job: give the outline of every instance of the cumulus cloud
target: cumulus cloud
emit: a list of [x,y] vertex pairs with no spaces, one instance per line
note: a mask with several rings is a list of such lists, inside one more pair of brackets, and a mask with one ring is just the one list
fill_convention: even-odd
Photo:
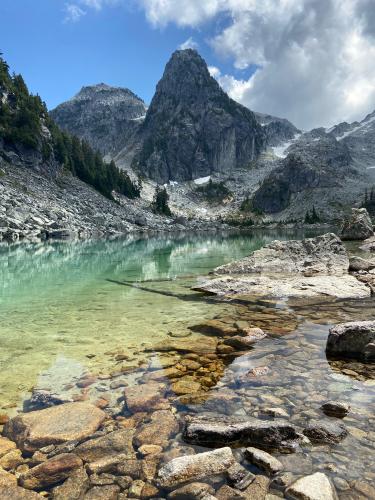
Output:
[[237,69],[245,69],[255,64],[259,69],[247,80],[239,80],[230,75],[222,75],[218,69],[214,75],[231,96],[253,109],[286,117],[304,129],[325,125],[329,125],[345,120],[349,121],[359,119],[375,108],[375,67],[372,63],[375,56],[375,0],[204,0],[138,0],[144,9],[148,20],[155,26],[164,26],[170,23],[198,28],[207,21],[220,17],[221,23],[226,19],[226,25],[217,33],[207,40],[218,56],[230,60]]
[[198,43],[194,41],[195,40],[191,37],[189,37],[186,41],[180,44],[178,48],[182,50],[189,49],[198,49]]

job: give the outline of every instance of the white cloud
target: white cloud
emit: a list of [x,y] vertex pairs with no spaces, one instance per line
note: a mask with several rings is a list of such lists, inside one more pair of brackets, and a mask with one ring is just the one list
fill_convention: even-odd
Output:
[[198,43],[196,43],[192,37],[189,37],[186,41],[181,44],[180,44],[178,48],[182,50],[189,49],[197,49],[198,47]]
[[101,11],[104,6],[112,6],[118,4],[123,0],[76,0],[76,3],[70,3],[65,5],[65,10],[66,16],[63,22],[71,22],[75,23],[79,21],[83,16],[87,14],[89,8],[98,12]]
[[85,15],[87,13],[77,5],[75,4],[66,4],[65,7],[65,15],[64,22],[70,22],[75,23],[79,21],[81,17]]
[[198,28],[205,22],[224,15],[227,22],[226,26],[208,40],[219,57],[229,59],[237,69],[244,69],[255,63],[259,68],[249,80],[236,80],[232,75],[214,75],[232,97],[253,109],[287,117],[300,127],[307,128],[358,119],[375,108],[375,67],[372,63],[375,57],[375,8],[373,0],[206,0],[137,0],[145,10],[147,18],[154,26],[164,26],[170,23]]

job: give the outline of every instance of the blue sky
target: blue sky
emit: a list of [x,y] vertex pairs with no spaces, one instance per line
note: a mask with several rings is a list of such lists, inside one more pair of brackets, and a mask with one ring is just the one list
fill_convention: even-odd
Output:
[[[287,118],[300,128],[305,129],[361,119],[375,109],[375,49],[374,0],[102,0],[0,0],[0,49],[13,70],[23,74],[31,91],[40,94],[50,108],[74,95],[84,85],[99,83],[128,87],[149,103],[171,53],[181,44],[192,38],[208,65],[214,68],[215,76],[230,96],[251,109]],[[70,20],[65,19],[70,8]]]
[[66,2],[58,0],[1,0],[0,5],[1,32],[0,39],[0,49],[12,70],[23,75],[30,90],[40,95],[50,109],[74,95],[84,85],[103,82],[111,85],[127,87],[149,103],[171,53],[182,43],[191,37],[199,44],[199,51],[209,64],[219,66],[224,71],[230,70],[237,75],[248,75],[249,71],[235,70],[229,58],[219,58],[206,42],[209,36],[213,35],[220,21],[217,19],[206,22],[202,28],[181,27],[171,24],[165,27],[153,27],[146,19],[144,11],[131,1],[108,6],[100,10],[87,8],[84,15],[76,22],[68,21],[66,17]]

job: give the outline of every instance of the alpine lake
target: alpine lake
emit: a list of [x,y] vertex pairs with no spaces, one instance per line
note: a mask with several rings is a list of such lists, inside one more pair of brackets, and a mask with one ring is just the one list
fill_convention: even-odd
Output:
[[[341,420],[348,432],[347,438],[335,444],[303,445],[294,453],[275,453],[286,469],[297,476],[321,471],[331,478],[339,493],[346,490],[350,481],[360,480],[375,484],[375,365],[349,361],[327,360],[325,348],[329,327],[340,322],[375,319],[374,299],[338,301],[325,298],[304,300],[264,299],[246,297],[225,300],[191,291],[198,278],[206,275],[217,266],[245,256],[275,239],[297,239],[316,235],[327,231],[256,230],[249,232],[184,234],[91,241],[63,241],[0,246],[0,413],[10,416],[37,408],[38,400],[33,394],[42,394],[57,404],[68,401],[90,401],[102,408],[120,425],[129,420],[137,427],[147,424],[153,411],[172,410],[179,423],[185,416],[212,412],[219,415],[249,417],[272,420],[276,416],[301,429],[311,420],[328,419],[319,408],[328,400],[350,403],[351,411]],[[262,328],[268,335],[246,352],[227,353],[216,348],[225,334],[244,325]],[[148,411],[133,414],[123,401],[125,389],[145,384],[159,384],[163,392],[161,403]],[[164,453],[192,448],[183,441],[181,427],[165,437]],[[256,467],[247,463],[248,470],[259,473]],[[349,251],[357,252],[356,246],[352,244]]]

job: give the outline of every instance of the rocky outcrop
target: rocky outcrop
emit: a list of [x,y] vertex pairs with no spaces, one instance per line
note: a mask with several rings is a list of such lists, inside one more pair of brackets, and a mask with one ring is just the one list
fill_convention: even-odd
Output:
[[222,296],[242,295],[257,296],[265,296],[278,298],[283,297],[294,297],[298,298],[324,296],[334,297],[342,299],[363,299],[371,296],[371,289],[365,284],[360,282],[353,276],[348,275],[338,276],[315,276],[311,277],[295,276],[288,277],[276,276],[258,276],[250,277],[245,275],[243,276],[226,276],[205,280],[193,287],[193,290],[200,291],[207,294]]
[[375,321],[359,321],[340,324],[330,329],[329,335],[327,340],[326,351],[328,355],[340,358],[352,358],[367,361],[373,361],[375,358]]
[[346,240],[365,240],[370,237],[374,235],[374,231],[373,224],[369,215],[366,209],[364,208],[357,209],[353,207],[350,217],[345,221],[340,234],[341,239]]
[[244,418],[227,417],[211,414],[195,417],[187,419],[183,435],[184,439],[188,442],[204,446],[218,446],[239,444],[243,446],[252,446],[264,449],[273,449],[281,451],[295,449],[300,437],[293,426],[288,424],[283,421],[264,421],[251,418],[244,419]]
[[267,146],[277,146],[282,143],[292,140],[300,131],[288,120],[270,115],[257,112],[253,112],[257,120],[262,126],[266,136]]
[[176,51],[172,56],[159,83],[138,135],[140,146],[139,151],[135,153],[132,165],[141,173],[160,183],[171,181],[185,181],[207,176],[215,172],[230,173],[238,167],[244,167],[264,149],[266,139],[262,127],[250,110],[232,100],[220,87],[216,80],[210,76],[206,63],[195,50],[188,49]]
[[[318,138],[311,134],[304,134],[299,140],[288,149],[288,155],[275,170],[270,173],[253,196],[252,202],[253,208],[269,214],[275,214],[286,209],[297,194],[315,189],[336,189],[341,185],[345,178],[355,173],[351,165],[352,159],[346,146],[332,137],[325,135]],[[336,175],[339,169],[340,176]]]
[[346,250],[340,239],[335,234],[326,234],[321,236],[300,241],[275,241],[245,258],[219,267],[214,270],[214,274],[225,274],[226,276],[203,281],[192,289],[215,295],[251,295],[281,297],[312,297],[320,295],[325,295],[342,298],[365,298],[371,295],[370,288],[348,274],[349,260]]
[[18,415],[9,421],[4,428],[4,435],[16,442],[19,448],[25,451],[30,452],[51,444],[58,444],[73,440],[79,440],[89,436],[98,429],[105,418],[105,413],[96,407],[88,403],[77,402],[64,404],[41,410]]
[[142,122],[146,113],[146,104],[141,99],[128,89],[124,88],[114,87],[102,83],[97,85],[83,87],[78,94],[68,101],[61,104],[51,111],[50,115],[62,129],[87,141],[95,150],[99,150],[103,154],[115,154],[125,147],[130,138]]
[[159,484],[163,487],[172,487],[190,481],[196,481],[217,474],[225,472],[236,461],[229,446],[215,450],[197,454],[180,457],[176,458],[169,462],[159,470],[158,477]]
[[340,239],[334,233],[329,233],[315,238],[308,238],[301,241],[296,240],[284,241],[275,241],[254,252],[248,257],[219,267],[214,270],[214,274],[242,274],[265,273],[272,274],[277,273],[288,274],[286,273],[300,274],[304,276],[326,275],[340,275],[347,274],[349,266],[349,259],[345,248]]

